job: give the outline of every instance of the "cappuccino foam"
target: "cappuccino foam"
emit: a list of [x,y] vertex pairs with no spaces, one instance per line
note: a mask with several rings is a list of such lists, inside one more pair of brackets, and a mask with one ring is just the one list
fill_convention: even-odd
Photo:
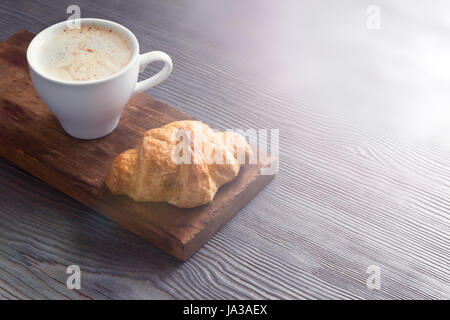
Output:
[[42,67],[44,73],[56,79],[67,81],[83,81],[96,80],[104,78],[114,74],[126,66],[131,59],[132,51],[127,41],[124,37],[110,29],[97,26],[84,25],[79,28],[70,29],[65,28],[55,33],[43,46],[39,59],[39,63]]

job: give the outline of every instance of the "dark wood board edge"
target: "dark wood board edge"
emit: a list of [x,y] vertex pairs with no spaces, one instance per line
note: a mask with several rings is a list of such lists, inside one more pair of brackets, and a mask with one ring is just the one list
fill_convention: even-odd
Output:
[[[0,156],[10,162],[44,182],[52,186],[61,192],[92,209],[101,212],[105,216],[140,237],[149,241],[157,247],[169,253],[178,259],[183,261],[187,260],[234,216],[257,194],[276,176],[272,175],[257,175],[250,184],[247,185],[245,190],[241,191],[237,196],[232,199],[221,208],[221,214],[216,215],[213,219],[208,222],[209,228],[204,228],[190,239],[187,243],[183,243],[178,239],[167,233],[161,238],[160,233],[164,231],[158,229],[150,230],[146,227],[145,229],[140,226],[117,218],[121,213],[116,211],[111,215],[111,206],[104,210],[107,206],[103,203],[96,201],[92,201],[92,197],[86,194],[82,188],[79,188],[78,192],[74,193],[72,185],[60,183],[65,180],[59,177],[57,173],[43,165],[38,161],[32,161],[33,157],[27,156],[25,157],[14,149],[4,146],[0,151]],[[168,242],[161,239],[170,239]]]

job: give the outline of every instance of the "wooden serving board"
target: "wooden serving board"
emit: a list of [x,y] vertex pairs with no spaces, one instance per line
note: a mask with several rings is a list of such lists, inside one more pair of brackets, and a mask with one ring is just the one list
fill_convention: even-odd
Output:
[[105,185],[104,180],[116,155],[136,145],[144,132],[152,128],[159,127],[173,121],[194,118],[145,94],[136,95],[125,108],[119,125],[115,131],[104,138],[93,140],[78,140],[65,133],[54,116],[43,103],[34,89],[27,69],[26,48],[34,35],[27,31],[22,30],[0,44],[0,156],[12,162],[19,167],[114,221],[174,256],[184,261],[193,254],[274,177],[267,175],[260,175],[261,164],[243,166],[237,178],[220,189],[211,204],[191,209],[181,209],[165,203],[137,203],[125,196],[113,196]]

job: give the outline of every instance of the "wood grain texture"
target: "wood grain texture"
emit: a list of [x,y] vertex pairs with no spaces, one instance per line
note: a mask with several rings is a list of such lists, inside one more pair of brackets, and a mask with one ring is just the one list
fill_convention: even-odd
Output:
[[[88,140],[74,139],[65,133],[55,117],[39,98],[37,93],[34,89],[28,73],[26,61],[26,49],[34,35],[26,30],[22,30],[0,43],[0,69],[2,70],[0,84],[0,157],[10,161],[43,181],[102,214],[181,260],[187,260],[258,192],[273,179],[273,175],[261,175],[260,171],[263,166],[261,161],[254,165],[243,165],[238,175],[235,179],[218,190],[212,202],[206,205],[188,209],[179,208],[162,202],[136,202],[128,197],[113,195],[106,186],[105,178],[110,170],[115,157],[124,151],[134,147],[146,131],[152,128],[157,128],[174,121],[193,119],[184,113],[145,94],[135,95],[124,109],[118,127],[109,135],[100,139]],[[267,163],[268,155],[254,149],[255,154]]]
[[[161,50],[171,55],[175,68],[170,78],[150,91],[151,95],[219,128],[280,128],[280,170],[275,180],[189,260],[183,264],[106,219],[4,161],[0,161],[0,296],[4,298],[73,298],[77,299],[146,298],[208,299],[212,298],[331,299],[449,299],[450,230],[450,151],[447,132],[449,94],[444,63],[436,66],[431,62],[450,55],[446,38],[450,31],[444,15],[450,9],[447,1],[434,1],[432,7],[421,1],[377,1],[383,15],[381,31],[366,29],[366,9],[373,1],[285,1],[281,2],[241,1],[83,1],[77,1],[84,16],[112,19],[127,26],[138,36],[142,51]],[[6,1],[0,1],[0,38],[4,39],[21,29],[38,32],[48,25],[66,19],[65,9],[72,1]],[[65,287],[65,267],[78,263],[82,270],[82,291],[72,291]],[[381,290],[368,290],[366,267],[377,264],[382,270]],[[143,77],[159,70],[156,66],[145,71]]]

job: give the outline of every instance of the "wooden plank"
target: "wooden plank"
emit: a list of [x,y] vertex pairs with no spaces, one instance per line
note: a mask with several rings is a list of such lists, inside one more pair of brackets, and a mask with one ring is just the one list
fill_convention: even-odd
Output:
[[190,116],[145,94],[136,95],[124,110],[120,124],[114,132],[106,137],[94,140],[80,140],[70,137],[63,131],[55,117],[43,104],[34,90],[26,68],[27,64],[25,57],[26,48],[33,35],[27,31],[22,30],[0,44],[0,140],[0,156],[4,158],[68,195],[102,214],[181,260],[186,260],[193,254],[274,177],[260,175],[261,163],[243,166],[237,178],[219,190],[213,202],[207,205],[190,209],[180,209],[165,203],[138,203],[125,196],[113,196],[105,186],[104,179],[111,167],[112,162],[119,153],[135,146],[145,131],[177,120],[192,119]]

